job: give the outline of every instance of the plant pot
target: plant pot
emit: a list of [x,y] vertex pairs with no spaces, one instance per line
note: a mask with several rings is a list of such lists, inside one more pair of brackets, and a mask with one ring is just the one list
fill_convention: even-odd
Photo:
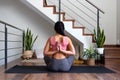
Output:
[[33,51],[31,50],[26,50],[28,51],[24,51],[23,56],[24,59],[28,59],[32,58],[33,55]]
[[96,48],[96,49],[99,54],[103,54],[104,52],[104,48]]
[[95,59],[94,58],[90,58],[87,62],[88,65],[90,66],[94,66],[95,64]]

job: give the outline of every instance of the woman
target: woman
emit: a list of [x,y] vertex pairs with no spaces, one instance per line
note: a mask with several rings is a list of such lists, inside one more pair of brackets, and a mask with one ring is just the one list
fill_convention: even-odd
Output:
[[65,37],[64,30],[64,26],[63,22],[59,21],[55,23],[54,29],[56,32],[57,33],[53,36],[52,36],[48,39],[44,49],[44,59],[47,65],[48,69],[55,71],[68,71],[70,69],[74,59],[75,51],[74,47],[70,38],[66,36]]

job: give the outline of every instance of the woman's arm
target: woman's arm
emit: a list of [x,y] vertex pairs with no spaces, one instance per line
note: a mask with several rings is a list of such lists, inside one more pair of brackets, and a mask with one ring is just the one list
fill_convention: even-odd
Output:
[[58,50],[52,51],[50,49],[50,39],[48,39],[44,48],[44,53],[43,51],[44,56],[51,56],[59,51],[56,51]]
[[60,48],[60,52],[64,53],[65,54],[71,55],[75,55],[75,49],[70,38],[68,38],[68,48],[67,46],[68,49],[66,50],[62,50],[61,46]]

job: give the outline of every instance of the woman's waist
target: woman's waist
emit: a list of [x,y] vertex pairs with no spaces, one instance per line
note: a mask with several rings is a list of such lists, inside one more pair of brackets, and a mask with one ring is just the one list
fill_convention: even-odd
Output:
[[66,58],[66,55],[60,52],[56,53],[53,55],[53,58],[58,59],[62,59]]

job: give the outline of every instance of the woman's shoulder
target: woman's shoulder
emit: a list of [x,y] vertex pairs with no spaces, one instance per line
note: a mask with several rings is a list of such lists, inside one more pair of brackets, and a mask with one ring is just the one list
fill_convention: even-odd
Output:
[[49,39],[50,43],[55,43],[55,36],[50,36]]
[[62,38],[69,40],[71,39],[67,36],[65,36]]
[[49,40],[54,39],[54,36],[51,36],[48,38]]
[[63,42],[64,41],[68,43],[72,40],[67,36],[64,36],[63,38]]

